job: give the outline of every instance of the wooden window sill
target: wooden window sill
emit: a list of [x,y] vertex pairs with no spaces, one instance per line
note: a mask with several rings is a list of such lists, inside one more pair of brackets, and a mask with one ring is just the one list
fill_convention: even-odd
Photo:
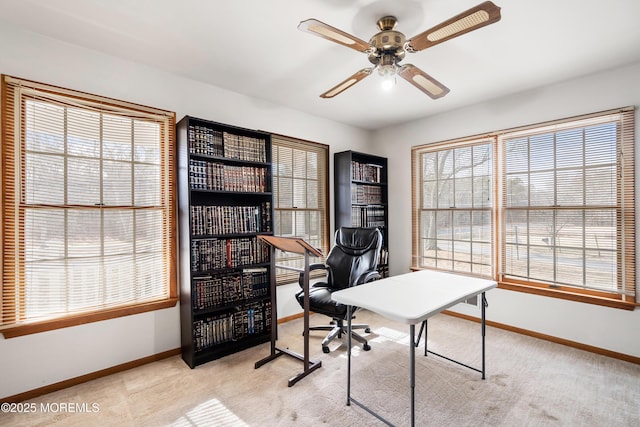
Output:
[[125,316],[168,308],[175,306],[180,299],[174,297],[165,300],[149,302],[128,306],[93,312],[85,313],[32,323],[26,323],[7,327],[0,330],[6,339],[63,328],[101,321]]
[[639,304],[624,300],[619,297],[587,294],[578,292],[572,292],[565,289],[560,290],[544,287],[539,287],[514,283],[499,282],[498,288],[503,289],[532,294],[555,298],[586,303],[608,307],[627,310],[634,310]]

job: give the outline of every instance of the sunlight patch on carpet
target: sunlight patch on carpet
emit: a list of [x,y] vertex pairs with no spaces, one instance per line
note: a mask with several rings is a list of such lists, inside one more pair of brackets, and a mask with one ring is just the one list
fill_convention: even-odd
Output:
[[170,425],[173,427],[182,427],[205,426],[215,425],[216,426],[227,426],[250,427],[248,425],[227,408],[217,399],[212,399],[197,406]]
[[379,336],[371,339],[370,342],[378,342],[378,343],[391,341],[404,345],[409,345],[409,334],[405,332],[402,332],[392,328],[384,327],[380,327],[375,329],[375,334]]

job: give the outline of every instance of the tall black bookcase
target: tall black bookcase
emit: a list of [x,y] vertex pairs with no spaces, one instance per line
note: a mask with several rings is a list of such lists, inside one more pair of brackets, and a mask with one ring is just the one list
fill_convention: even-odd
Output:
[[273,234],[273,204],[271,158],[271,138],[269,134],[231,126],[189,116],[185,116],[177,125],[178,172],[181,339],[182,357],[190,368],[270,340],[270,334],[273,316],[270,299],[270,252],[268,246],[258,240],[257,234]]
[[388,174],[387,159],[383,157],[352,151],[334,153],[334,205],[335,225],[336,229],[343,226],[358,227],[377,227],[382,231],[383,239],[378,268],[383,277],[387,277],[389,273],[388,260],[388,190],[387,182]]

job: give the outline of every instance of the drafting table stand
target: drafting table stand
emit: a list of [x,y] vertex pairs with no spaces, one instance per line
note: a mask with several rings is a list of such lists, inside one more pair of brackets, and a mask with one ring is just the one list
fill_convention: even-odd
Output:
[[[321,367],[321,361],[313,361],[309,359],[309,258],[310,254],[317,257],[321,257],[322,253],[301,238],[264,235],[258,235],[258,239],[270,246],[270,258],[271,262],[270,277],[271,307],[272,313],[270,355],[255,363],[255,369],[285,354],[303,362],[303,371],[288,380],[289,388],[315,370]],[[287,349],[276,347],[277,335],[277,313],[276,290],[276,268],[287,269],[303,273],[304,304],[304,348],[303,355]],[[287,266],[275,265],[276,249],[286,252],[291,252],[304,255],[304,270]]]

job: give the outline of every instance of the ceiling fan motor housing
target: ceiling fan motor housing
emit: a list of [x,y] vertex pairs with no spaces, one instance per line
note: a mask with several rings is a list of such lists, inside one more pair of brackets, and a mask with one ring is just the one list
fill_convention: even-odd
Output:
[[369,39],[369,44],[375,48],[375,51],[369,53],[368,58],[371,63],[378,65],[391,65],[387,63],[393,61],[394,65],[404,58],[405,54],[404,46],[406,37],[403,33],[393,30],[397,22],[396,18],[392,16],[385,16],[378,21],[377,24],[381,31]]

